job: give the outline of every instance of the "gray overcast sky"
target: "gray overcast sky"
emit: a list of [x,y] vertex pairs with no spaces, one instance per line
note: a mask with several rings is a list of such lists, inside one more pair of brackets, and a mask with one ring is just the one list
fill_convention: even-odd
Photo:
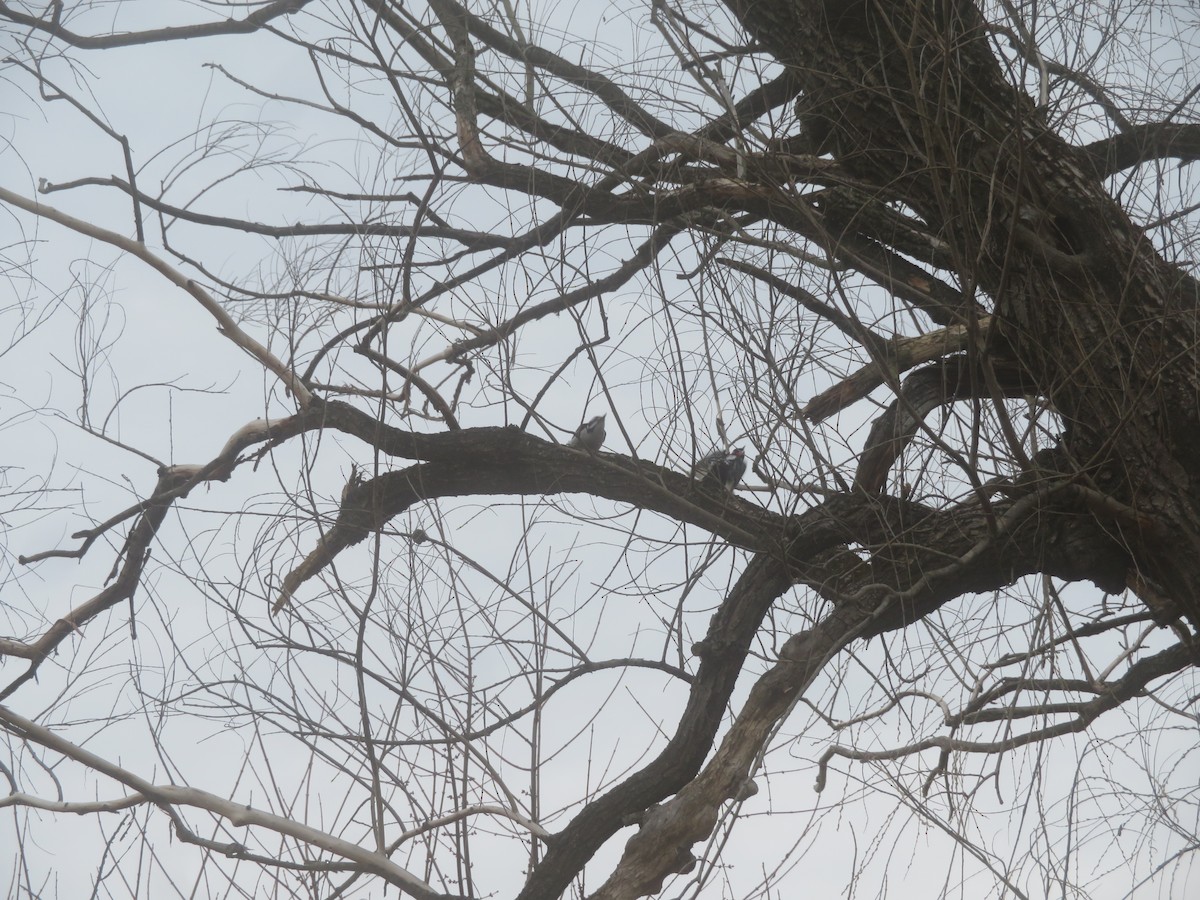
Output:
[[[71,534],[146,496],[156,477],[152,462],[85,434],[74,422],[84,399],[78,367],[85,361],[91,425],[167,464],[206,463],[247,421],[290,411],[275,378],[217,332],[214,321],[190,297],[139,262],[51,223],[0,211],[7,258],[36,257],[36,286],[15,269],[1,289],[0,330],[59,303],[46,323],[0,359],[0,400],[7,481],[2,634],[33,634],[102,587],[120,541],[83,559],[17,567],[15,555],[72,545]],[[238,802],[267,806],[276,787],[316,827],[344,826],[362,797],[331,763],[239,715],[228,728],[199,683],[255,677],[271,685],[281,657],[225,614],[215,597],[240,607],[266,645],[273,628],[300,627],[267,619],[265,597],[237,594],[239,580],[265,592],[320,539],[311,522],[275,528],[266,522],[292,492],[310,491],[313,506],[332,516],[352,461],[369,464],[360,447],[329,437],[322,446],[288,447],[224,484],[199,488],[163,528],[146,590],[138,594],[136,642],[123,604],[105,625],[106,640],[72,639],[41,678],[11,701],[24,716],[43,713],[74,740],[155,782],[189,783]],[[142,189],[181,204],[245,159],[200,153],[226,123],[256,124],[234,143],[245,153],[296,155],[303,165],[250,172],[216,186],[193,205],[200,210],[272,223],[330,219],[331,206],[279,187],[308,178],[328,189],[377,189],[406,169],[403,153],[380,161],[378,145],[323,112],[252,96],[209,66],[213,62],[262,89],[315,100],[315,85],[302,53],[253,35],[83,54],[52,61],[45,71],[130,139]],[[896,805],[904,786],[857,762],[839,765],[823,795],[812,792],[816,759],[839,735],[803,706],[786,722],[723,857],[735,865],[704,896],[745,896],[772,866],[796,866],[808,896],[837,896],[850,869],[889,874],[889,896],[918,899],[962,878],[961,897],[986,880],[950,835]],[[643,598],[613,590],[631,514],[603,501],[593,505],[600,525],[576,543],[554,544],[569,518],[554,505],[590,510],[589,500],[556,498],[540,505],[484,499],[413,512],[398,528],[430,527],[493,572],[510,572],[598,658],[661,655],[678,592]],[[989,821],[969,836],[1006,864],[1039,840],[1034,822],[1041,815],[1058,828],[1075,815],[1077,777],[1146,791],[1147,771],[1185,780],[1196,775],[1195,730],[1140,744],[1141,708],[1026,756],[1007,756],[975,800],[976,809],[1005,809],[1022,798],[1015,784],[1039,780],[1038,810]],[[623,418],[640,455],[680,467],[715,439],[715,409],[723,410],[735,438],[754,427],[737,419],[728,396],[700,401],[699,447],[664,441],[654,425],[673,399],[643,384],[665,353],[653,328],[638,325],[643,290],[673,302],[705,288],[674,277],[696,261],[683,249],[656,285],[636,284],[609,299],[612,325],[627,335],[600,349],[614,377],[611,408],[583,360],[554,388],[543,408],[553,426],[570,429],[587,411]],[[646,744],[635,737],[673,726],[684,691],[657,672],[587,679],[549,702],[546,747],[566,749],[545,764],[543,808],[557,808],[639,762]],[[33,197],[38,182],[125,175],[119,148],[65,102],[44,103],[27,75],[9,67],[1,84],[3,187]],[[22,844],[30,881],[51,895],[84,896],[108,838],[121,853],[134,846],[112,832],[140,827],[140,818],[43,815],[0,815],[0,845]],[[609,74],[630,80],[668,65],[641,3],[600,6],[543,4],[521,13],[588,39],[600,33]],[[209,272],[255,290],[285,282],[291,266],[329,264],[333,257],[302,253],[302,243],[177,225],[178,249],[202,260]],[[1096,796],[1071,865],[1096,900],[1127,896],[1131,872],[1146,873],[1179,838],[1165,835],[1118,841],[1103,814],[1120,801]],[[869,711],[860,704],[889,652],[938,653],[938,622],[895,641],[872,641],[817,684],[811,694],[849,718]],[[525,861],[503,825],[488,822],[502,837],[477,839],[476,880],[488,894],[508,897],[521,882]],[[129,201],[118,190],[84,187],[43,196],[50,205],[131,236]],[[613,236],[593,248],[548,248],[544,270],[508,291],[542,291],[551,278],[628,257],[631,245]],[[69,24],[80,32],[140,28],[164,8],[181,22],[208,16],[203,5],[107,4]],[[530,394],[579,329],[564,316],[542,323],[520,347]],[[727,547],[688,600],[685,647],[701,635],[740,554]],[[481,188],[466,186],[450,208],[457,224],[496,223],[530,213]],[[289,351],[285,309],[249,303],[230,307],[248,331],[282,357]],[[118,796],[120,787],[64,765],[27,788],[52,798],[59,781],[68,800]],[[463,425],[507,424],[524,415],[481,371]],[[308,656],[298,677],[304,704],[336,706],[346,671]],[[185,884],[197,868],[197,850],[171,840],[162,816],[149,815],[156,850]],[[388,92],[360,84],[334,88],[382,122],[392,116]],[[472,677],[520,680],[513,657],[480,650]],[[365,543],[339,561],[340,577],[361,587],[371,564]],[[455,568],[455,591],[482,597],[495,588],[465,565]],[[516,780],[529,752],[514,739],[493,762]],[[303,345],[310,353],[342,318],[306,318]],[[412,325],[416,359],[444,348],[444,334]],[[1152,896],[1186,898],[1197,879],[1187,867]],[[678,557],[646,566],[646,583],[680,581]],[[885,729],[856,732],[869,749],[895,745],[902,731]],[[27,507],[21,493],[46,483],[54,489],[50,507]],[[467,292],[448,299],[447,314],[457,317],[485,302]],[[975,597],[949,615],[984,618],[994,600]],[[838,426],[852,443],[871,409],[847,414]],[[597,856],[597,874],[614,863],[628,829]],[[517,564],[524,554],[559,579],[553,587]],[[644,529],[663,544],[679,537],[661,521]],[[323,622],[334,640],[353,646],[353,634]],[[792,597],[788,614],[801,622],[806,599]],[[162,251],[158,222],[148,222],[149,243]],[[610,423],[610,449],[631,449]],[[1148,72],[1167,73],[1171,61],[1150,58]],[[262,554],[257,542],[269,533],[278,550]],[[611,695],[617,700],[594,718],[591,712]],[[1031,898],[1043,887],[1026,871]],[[939,719],[933,704],[912,714]],[[704,350],[699,331],[687,353]],[[571,40],[576,57],[592,51]]]

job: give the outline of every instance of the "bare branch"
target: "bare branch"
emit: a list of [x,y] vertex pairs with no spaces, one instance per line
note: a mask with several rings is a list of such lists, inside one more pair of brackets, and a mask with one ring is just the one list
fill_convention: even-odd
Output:
[[160,28],[128,33],[115,33],[94,36],[77,34],[62,26],[58,18],[60,3],[51,3],[52,18],[40,18],[23,13],[13,8],[13,3],[0,2],[0,16],[7,20],[45,34],[81,49],[105,49],[236,34],[251,34],[263,28],[274,19],[297,12],[312,0],[273,0],[242,19],[227,19],[217,22]]
[[[1100,695],[1091,701],[1058,706],[1044,705],[1025,711],[1007,709],[956,716],[951,724],[980,724],[984,722],[1019,718],[1023,716],[1049,716],[1061,713],[1075,713],[1074,719],[996,741],[972,741],[940,736],[931,737],[906,746],[880,751],[866,751],[836,745],[828,749],[820,759],[816,790],[823,790],[826,781],[828,764],[835,756],[860,761],[877,761],[911,756],[929,749],[938,749],[945,752],[1000,754],[1036,742],[1043,742],[1063,735],[1084,731],[1102,714],[1117,708],[1125,701],[1142,692],[1154,680],[1174,674],[1184,668],[1200,664],[1200,654],[1195,646],[1177,644],[1167,650],[1141,660],[1131,666],[1117,681],[1086,687]],[[1036,690],[1039,686],[1031,683],[1030,688]]]
[[1200,124],[1184,124],[1165,122],[1137,125],[1112,136],[1087,145],[1082,149],[1090,160],[1096,177],[1105,178],[1125,169],[1156,159],[1173,158],[1185,163],[1200,160]]
[[125,769],[100,757],[0,705],[0,720],[9,732],[40,745],[129,787],[160,807],[190,807],[207,811],[240,827],[260,827],[300,841],[354,862],[363,870],[380,876],[390,884],[420,900],[446,900],[450,895],[442,894],[383,855],[292,820],[214,795],[197,788],[153,784]]
[[215,298],[196,282],[154,254],[141,243],[67,214],[46,205],[19,195],[0,187],[0,200],[39,217],[51,220],[78,233],[109,244],[142,261],[195,298],[200,304],[217,322],[221,333],[279,378],[303,407],[312,399],[311,393],[292,370],[276,357],[264,346],[241,329]]

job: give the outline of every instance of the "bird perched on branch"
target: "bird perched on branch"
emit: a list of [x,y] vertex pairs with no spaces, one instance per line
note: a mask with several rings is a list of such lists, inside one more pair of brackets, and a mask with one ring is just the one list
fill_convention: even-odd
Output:
[[599,450],[606,436],[605,425],[605,415],[600,415],[587,420],[578,427],[568,443],[570,447],[585,449],[590,452],[595,452]]
[[727,451],[719,448],[710,452],[696,462],[693,468],[693,478],[703,482],[718,485],[732,492],[740,482],[747,468],[743,448],[734,448]]

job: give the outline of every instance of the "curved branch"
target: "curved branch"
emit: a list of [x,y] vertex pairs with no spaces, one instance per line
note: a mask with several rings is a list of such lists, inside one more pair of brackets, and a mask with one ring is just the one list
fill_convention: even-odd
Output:
[[973,327],[954,325],[912,338],[896,338],[886,343],[884,355],[844,378],[841,382],[813,397],[799,412],[801,417],[818,422],[842,410],[866,396],[873,390],[898,374],[934,359],[966,350],[974,334],[977,340],[985,340],[992,317],[984,317]]
[[[899,393],[885,412],[874,421],[868,435],[855,478],[855,487],[870,492],[879,492],[883,490],[890,467],[923,426],[925,416],[937,407],[957,400],[990,395],[985,377],[969,357],[959,355],[911,373],[902,383]],[[1022,396],[1033,389],[1017,366],[993,363],[1002,397]]]
[[[438,434],[420,434],[393,428],[340,401],[317,403],[298,417],[356,436],[387,455],[430,461],[439,465],[388,473],[360,486],[346,497],[337,522],[305,564],[314,567],[297,585],[323,567],[340,549],[357,542],[407,506],[425,497],[471,492],[484,495],[582,492],[634,505],[701,527],[742,548],[775,553],[793,566],[808,567],[818,555],[846,543],[892,548],[887,563],[893,575],[877,578],[904,590],[925,574],[972,550],[994,532],[996,516],[1006,516],[1014,501],[994,501],[990,513],[973,503],[941,510],[887,496],[872,496],[860,491],[835,496],[797,516],[781,516],[733,496],[709,493],[687,476],[646,462],[606,452],[593,456],[554,445],[514,428],[478,428]],[[1086,578],[1120,591],[1125,586],[1125,555],[1068,489],[1049,517],[1049,491],[1024,501],[1030,518],[1021,519],[1020,535],[1012,534],[986,553],[974,578],[954,579],[960,591],[985,589],[1010,583],[1022,574],[1041,571],[1073,579]],[[823,576],[802,579],[817,587]],[[906,540],[897,544],[897,534],[906,534]]]
[[491,804],[476,804],[427,821],[405,832],[391,843],[390,852],[394,853],[404,843],[420,835],[477,815],[490,815],[508,819],[516,823],[542,842],[548,841],[551,837],[550,833],[539,824],[512,809]]
[[205,466],[175,465],[160,470],[155,488],[147,499],[110,518],[94,528],[74,534],[85,542],[74,551],[49,551],[18,559],[23,565],[51,557],[81,557],[101,534],[133,515],[139,516],[126,537],[115,571],[115,579],[102,591],[53,623],[35,642],[0,639],[0,656],[11,656],[30,660],[27,670],[0,692],[0,700],[5,699],[36,675],[41,665],[68,636],[79,631],[86,623],[123,600],[132,599],[148,557],[151,543],[174,501],[185,496],[197,485],[206,481],[227,480],[237,463],[237,455],[248,446],[266,440],[278,441],[320,424],[313,416],[298,415],[277,421],[257,420],[240,429],[227,441],[220,454]]
[[1200,124],[1185,124],[1162,122],[1132,126],[1127,130],[1085,146],[1082,150],[1090,161],[1096,178],[1105,178],[1122,170],[1154,159],[1173,158],[1188,162],[1200,160]]
[[[703,770],[672,799],[648,812],[609,880],[593,895],[592,900],[629,900],[659,891],[664,880],[691,860],[690,846],[708,837],[716,825],[721,804],[738,796],[756,766],[776,725],[788,714],[826,663],[853,641],[911,624],[965,593],[1004,586],[1039,565],[1070,567],[1076,562],[1063,547],[1078,542],[1091,546],[1103,539],[1102,532],[1082,517],[1069,526],[1070,516],[1047,515],[1035,498],[1021,508],[1012,503],[1009,527],[995,540],[981,511],[962,508],[951,515],[929,511],[921,518],[921,507],[888,498],[870,504],[862,495],[847,495],[824,504],[825,513],[865,543],[887,547],[894,558],[851,572],[851,584],[836,585],[847,592],[835,597],[835,609],[817,625],[788,639],[780,652],[778,662],[757,681],[718,750]],[[934,570],[936,563],[949,557],[958,561]],[[818,568],[804,573],[804,582],[820,575]],[[1086,539],[1071,534],[1072,527],[1088,531]],[[907,549],[920,544],[918,553]]]
[[409,386],[415,386],[426,398],[429,404],[436,409],[449,429],[458,431],[461,427],[453,411],[452,405],[428,382],[415,371],[366,346],[360,345],[355,348],[355,352],[398,375],[404,379],[403,395],[407,396]]
[[50,19],[33,16],[17,11],[8,2],[0,2],[0,17],[48,35],[80,49],[104,49],[226,35],[255,33],[275,19],[299,11],[312,0],[276,0],[242,19],[227,19],[217,22],[183,26],[173,26],[136,32],[118,33],[96,36],[80,35],[62,26],[59,21],[60,3],[49,4],[54,16]]
[[772,730],[829,660],[865,630],[875,616],[876,607],[866,603],[858,608],[838,610],[812,629],[790,638],[781,651],[779,661],[753,685],[748,699],[709,764],[671,799],[646,813],[638,833],[629,840],[614,872],[590,900],[630,900],[659,891],[665,879],[675,872],[687,870],[693,860],[689,847],[708,837],[717,824],[719,807],[728,799],[738,798]]
[[[144,512],[149,506],[169,503],[188,494],[196,485],[208,481],[227,481],[239,463],[238,454],[252,445],[265,441],[277,442],[318,426],[312,419],[298,415],[276,420],[257,419],[242,427],[229,438],[217,457],[203,465],[174,465],[158,469],[159,483],[149,497],[132,505],[94,526],[74,532],[71,537],[84,543],[72,550],[50,550],[17,557],[22,566],[50,558],[81,558],[98,538],[119,524]],[[29,656],[28,652],[15,655]]]
[[711,489],[685,475],[649,463],[607,453],[594,455],[549,443],[513,428],[478,428],[449,432],[439,438],[455,437],[453,452],[439,452],[439,459],[385,474],[347,489],[338,519],[307,557],[285,578],[272,612],[282,610],[298,588],[328,566],[343,549],[358,543],[419,501],[454,496],[530,495],[581,492],[635,505],[706,529],[738,546],[758,550],[776,547],[787,520],[724,492]]

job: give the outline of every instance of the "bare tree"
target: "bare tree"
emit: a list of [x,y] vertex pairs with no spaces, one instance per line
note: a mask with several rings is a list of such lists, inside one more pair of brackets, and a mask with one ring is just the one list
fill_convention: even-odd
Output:
[[[577,897],[867,895],[919,877],[921,896],[1179,896],[1196,889],[1200,531],[1200,290],[1197,282],[1199,99],[1195,5],[941,0],[743,0],[576,5],[442,0],[277,0],[245,4],[0,3],[10,115],[0,198],[6,219],[4,544],[0,657],[9,894],[266,896]],[[732,490],[694,467],[712,450],[744,449],[751,468]],[[604,446],[569,440],[582,420],[605,415]]]

